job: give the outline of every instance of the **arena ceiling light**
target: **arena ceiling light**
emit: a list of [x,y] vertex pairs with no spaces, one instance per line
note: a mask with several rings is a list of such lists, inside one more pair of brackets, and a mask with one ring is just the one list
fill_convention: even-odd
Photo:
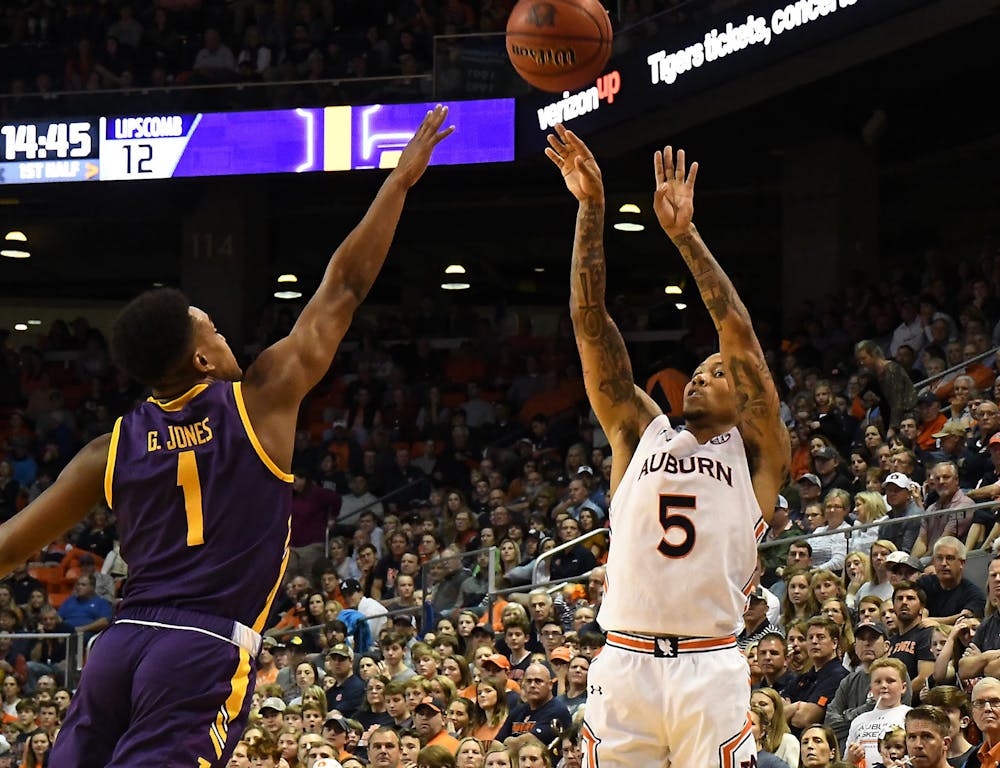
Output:
[[466,269],[463,265],[459,264],[452,264],[445,268],[445,274],[466,274]]
[[641,210],[638,205],[631,203],[626,203],[619,208],[617,220],[613,225],[613,229],[624,232],[642,232],[645,228],[641,221]]
[[27,237],[24,232],[17,230],[14,230],[7,232],[4,239],[9,242],[27,242]]
[[664,290],[665,294],[670,295],[681,295],[683,291],[681,286],[676,284],[668,284]]
[[466,290],[470,288],[471,284],[467,282],[445,282],[441,284],[441,289],[451,291]]
[[24,323],[16,323],[13,327],[14,330],[23,332],[28,330],[28,325]]
[[687,309],[687,304],[682,302],[677,302],[674,307],[678,310],[682,311],[686,309]]
[[293,290],[281,290],[273,292],[274,297],[283,300],[291,300],[301,298],[303,294],[299,291]]
[[30,258],[31,255],[29,251],[19,248],[4,248],[0,250],[0,256],[15,259],[25,259]]
[[297,283],[298,279],[296,275],[291,273],[287,273],[278,276],[277,281],[279,283]]

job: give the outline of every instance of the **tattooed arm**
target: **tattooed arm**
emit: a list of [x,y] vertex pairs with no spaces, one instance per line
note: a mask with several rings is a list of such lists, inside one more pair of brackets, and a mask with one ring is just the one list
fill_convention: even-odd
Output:
[[779,490],[787,473],[790,454],[788,433],[781,420],[779,398],[748,312],[730,280],[701,238],[693,223],[693,192],[698,166],[695,162],[687,175],[683,150],[678,151],[676,169],[672,150],[669,146],[654,156],[654,172],[657,186],[654,198],[654,207],[661,225],[677,247],[691,272],[718,333],[724,369],[737,396],[738,426],[747,446],[755,494],[766,520],[770,517]]
[[615,490],[646,427],[653,418],[661,413],[659,407],[634,383],[632,369],[625,344],[605,305],[606,268],[603,241],[605,205],[601,173],[591,152],[579,138],[561,125],[556,125],[557,136],[550,135],[546,154],[561,171],[567,187],[579,202],[571,272],[570,311],[588,397],[597,417],[611,444],[613,459],[611,490]]

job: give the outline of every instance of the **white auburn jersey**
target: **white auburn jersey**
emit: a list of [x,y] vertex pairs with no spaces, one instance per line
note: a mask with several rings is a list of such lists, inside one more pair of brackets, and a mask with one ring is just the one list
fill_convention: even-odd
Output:
[[699,446],[692,433],[674,430],[665,414],[649,423],[614,494],[610,510],[611,546],[607,563],[605,591],[597,619],[603,629],[691,637],[716,637],[732,635],[741,621],[756,562],[756,542],[766,529],[754,493],[743,439],[736,427]]

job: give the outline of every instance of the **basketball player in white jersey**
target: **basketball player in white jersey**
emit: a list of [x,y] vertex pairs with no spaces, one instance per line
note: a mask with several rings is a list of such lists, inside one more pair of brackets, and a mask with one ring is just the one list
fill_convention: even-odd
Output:
[[685,431],[677,431],[653,401],[635,383],[625,344],[605,306],[604,193],[600,170],[586,144],[560,124],[546,152],[579,202],[571,277],[571,313],[588,396],[613,449],[611,524],[612,538],[598,623],[608,632],[606,646],[591,668],[583,734],[584,765],[590,768],[709,768],[749,768],[755,764],[755,747],[748,720],[749,668],[733,637],[753,583],[757,540],[766,528],[790,459],[787,433],[779,417],[779,399],[746,308],[692,223],[696,163],[687,174],[683,150],[674,157],[670,146],[655,155],[655,213],[691,271],[719,334],[720,352],[701,362],[684,391]]

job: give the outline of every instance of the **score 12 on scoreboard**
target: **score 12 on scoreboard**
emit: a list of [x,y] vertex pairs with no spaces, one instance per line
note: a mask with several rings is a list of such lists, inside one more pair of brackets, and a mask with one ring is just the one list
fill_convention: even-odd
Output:
[[[431,103],[424,103],[220,113],[100,118],[100,177],[101,181],[348,170],[377,167],[393,167],[402,149],[412,136]],[[452,102],[448,122],[459,126],[457,134],[434,153],[433,164],[501,162],[514,160],[514,99]]]

